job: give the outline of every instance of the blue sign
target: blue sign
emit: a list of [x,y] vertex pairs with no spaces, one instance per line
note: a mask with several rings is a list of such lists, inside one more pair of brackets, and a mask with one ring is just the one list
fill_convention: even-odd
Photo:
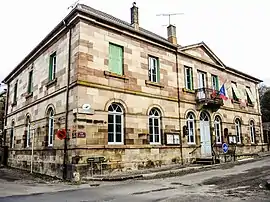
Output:
[[224,153],[227,153],[229,148],[229,146],[225,143],[222,144],[222,149]]

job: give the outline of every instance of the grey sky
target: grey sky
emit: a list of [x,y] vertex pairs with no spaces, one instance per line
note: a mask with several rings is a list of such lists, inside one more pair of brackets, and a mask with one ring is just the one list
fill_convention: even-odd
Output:
[[[171,17],[172,23],[176,25],[177,31],[178,43],[182,45],[186,45],[204,41],[225,64],[244,72],[264,80],[267,85],[270,85],[270,72],[268,64],[270,41],[270,31],[268,23],[270,20],[270,0],[176,0],[136,0],[139,10],[140,26],[166,37],[166,25],[168,22],[168,17],[157,17],[156,14],[182,12],[185,14]],[[1,3],[0,22],[1,26],[0,45],[1,64],[0,79],[1,81],[62,19],[69,11],[66,9],[77,0],[22,0],[6,0]],[[123,0],[81,0],[80,2],[130,22],[130,8],[133,1]]]

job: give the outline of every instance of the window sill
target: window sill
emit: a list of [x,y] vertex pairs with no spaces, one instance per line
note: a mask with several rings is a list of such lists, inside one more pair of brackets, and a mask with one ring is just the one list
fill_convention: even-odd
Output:
[[253,104],[247,104],[247,106],[252,108],[256,105]]
[[236,100],[233,100],[232,98],[231,102],[235,104],[240,104],[240,101]]
[[109,147],[111,144],[112,146],[115,145],[124,145],[124,143],[120,142],[122,143],[109,142],[108,143]]
[[197,147],[196,143],[187,143],[188,147],[193,148]]
[[157,82],[153,82],[148,80],[145,80],[146,87],[147,86],[154,86],[155,87],[164,88],[164,85],[161,84]]
[[188,93],[195,94],[195,91],[193,90],[188,89],[184,88],[183,87],[182,91]]
[[121,79],[127,81],[125,80],[129,80],[129,78],[124,75],[118,75],[118,74],[107,71],[104,71],[104,74],[106,78],[109,77],[111,77]]
[[26,93],[28,94],[24,97],[27,99],[33,97],[33,92],[29,93]]
[[56,84],[57,82],[57,78],[56,78],[52,80],[47,83],[46,86],[48,88]]

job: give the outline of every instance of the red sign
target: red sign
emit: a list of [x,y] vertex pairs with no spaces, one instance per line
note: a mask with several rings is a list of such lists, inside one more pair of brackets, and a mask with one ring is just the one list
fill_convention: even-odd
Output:
[[66,130],[64,129],[60,129],[62,130],[58,130],[56,134],[57,137],[61,140],[66,138]]
[[78,133],[77,137],[80,138],[85,138],[86,137],[86,133],[84,132],[78,132]]

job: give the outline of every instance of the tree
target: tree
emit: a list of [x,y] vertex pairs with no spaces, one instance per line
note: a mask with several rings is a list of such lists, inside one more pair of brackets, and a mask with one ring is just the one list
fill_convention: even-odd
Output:
[[270,122],[270,91],[269,87],[266,87],[265,85],[261,85],[263,86],[260,86],[259,91],[260,103],[261,107],[262,119],[263,122]]

